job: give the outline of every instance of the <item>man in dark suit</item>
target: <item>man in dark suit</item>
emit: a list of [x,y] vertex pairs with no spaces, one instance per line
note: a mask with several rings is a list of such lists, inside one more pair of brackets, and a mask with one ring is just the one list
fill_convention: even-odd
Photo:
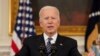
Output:
[[29,37],[30,38],[25,39],[25,41],[24,41],[22,49],[15,55],[18,56],[80,56],[82,55],[78,52],[77,48],[77,44],[76,40],[74,40],[68,37],[62,36],[58,34],[57,29],[59,28],[60,24],[60,15],[59,11],[56,7],[52,6],[44,6],[44,7],[40,9],[39,16],[39,21],[40,25],[43,30],[43,34],[41,35]]

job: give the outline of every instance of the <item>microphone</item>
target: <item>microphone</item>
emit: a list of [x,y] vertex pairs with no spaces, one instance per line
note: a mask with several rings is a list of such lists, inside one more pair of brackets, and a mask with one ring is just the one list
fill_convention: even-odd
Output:
[[54,43],[53,45],[52,43],[51,48],[51,56],[55,56],[56,52],[57,52],[57,48]]
[[41,56],[46,56],[45,53],[45,45],[43,44],[41,44],[39,48],[39,53],[40,51]]

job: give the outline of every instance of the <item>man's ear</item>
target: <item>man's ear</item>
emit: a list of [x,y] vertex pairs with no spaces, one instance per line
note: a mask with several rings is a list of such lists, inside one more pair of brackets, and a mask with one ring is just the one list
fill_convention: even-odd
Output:
[[41,20],[39,18],[39,23],[40,27],[42,27]]
[[60,18],[58,22],[59,23],[59,27],[61,22],[60,20]]

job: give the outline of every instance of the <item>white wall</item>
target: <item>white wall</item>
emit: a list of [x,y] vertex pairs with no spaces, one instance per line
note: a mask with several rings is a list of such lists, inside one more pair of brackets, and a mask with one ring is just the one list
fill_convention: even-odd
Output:
[[84,36],[68,36],[70,37],[76,40],[77,40],[78,48],[79,52],[83,54],[84,52]]
[[9,0],[0,0],[0,47],[3,46],[10,46],[10,41],[11,37],[8,35],[9,23]]
[[0,56],[8,56],[9,54],[10,47],[9,49],[10,45],[11,41],[10,43],[11,38],[8,34],[9,26],[9,0],[0,0]]

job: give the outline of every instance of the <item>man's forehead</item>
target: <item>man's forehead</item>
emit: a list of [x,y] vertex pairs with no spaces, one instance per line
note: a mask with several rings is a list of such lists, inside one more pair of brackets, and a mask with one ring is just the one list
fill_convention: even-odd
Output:
[[58,13],[59,13],[59,11],[56,7],[50,6],[46,6],[42,8],[41,7],[39,14],[40,14],[45,11],[52,11],[50,12],[54,11]]
[[48,8],[41,11],[49,11],[53,12],[54,11],[58,12],[56,9],[52,8]]

